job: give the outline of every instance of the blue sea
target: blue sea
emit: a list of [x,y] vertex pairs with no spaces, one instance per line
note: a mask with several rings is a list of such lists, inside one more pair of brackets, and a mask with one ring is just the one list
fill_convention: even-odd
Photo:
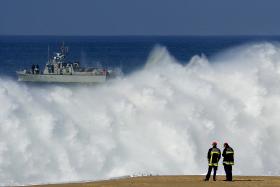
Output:
[[39,64],[40,67],[44,67],[48,58],[48,46],[51,54],[58,51],[63,41],[69,47],[68,60],[79,60],[82,66],[98,66],[106,68],[120,68],[124,74],[128,74],[144,66],[149,55],[155,46],[162,46],[166,47],[170,54],[176,58],[181,63],[187,63],[195,55],[199,55],[203,54],[210,58],[216,54],[221,52],[226,49],[248,43],[270,41],[280,41],[280,36],[0,36],[0,76],[9,77],[15,79],[16,77],[15,71],[30,68],[32,64]]

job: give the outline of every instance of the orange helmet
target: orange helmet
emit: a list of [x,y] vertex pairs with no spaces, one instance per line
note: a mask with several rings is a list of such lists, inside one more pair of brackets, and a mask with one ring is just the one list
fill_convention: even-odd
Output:
[[217,142],[215,141],[211,143],[213,144],[211,145],[216,146],[217,144]]

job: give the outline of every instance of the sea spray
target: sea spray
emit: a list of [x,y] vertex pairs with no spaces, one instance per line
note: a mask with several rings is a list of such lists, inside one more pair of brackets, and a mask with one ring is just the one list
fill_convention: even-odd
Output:
[[[245,175],[279,175],[280,156],[279,137],[280,127],[280,46],[276,43],[257,43],[234,48],[216,55],[209,60],[204,56],[195,56],[185,65],[178,63],[164,47],[157,46],[151,54],[144,68],[128,76],[121,77],[98,86],[82,85],[78,86],[56,85],[26,85],[4,78],[0,79],[0,185],[61,182],[69,181],[102,179],[119,176],[145,173],[158,174],[205,174],[207,165],[206,154],[213,140],[217,140],[220,148],[225,140],[235,149],[236,164],[234,168],[234,174]],[[220,168],[219,173],[224,173]]]

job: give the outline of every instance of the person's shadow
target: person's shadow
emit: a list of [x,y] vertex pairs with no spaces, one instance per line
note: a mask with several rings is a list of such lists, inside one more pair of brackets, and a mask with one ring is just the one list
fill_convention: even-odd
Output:
[[242,181],[240,182],[245,181],[243,182],[248,181],[265,181],[261,179],[236,179],[234,180],[233,181],[233,182],[238,181]]

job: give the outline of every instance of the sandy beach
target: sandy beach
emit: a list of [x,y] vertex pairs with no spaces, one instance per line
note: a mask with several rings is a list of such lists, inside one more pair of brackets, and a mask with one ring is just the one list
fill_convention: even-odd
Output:
[[218,176],[216,182],[211,180],[207,182],[203,181],[203,176],[146,176],[142,177],[137,177],[118,179],[99,181],[94,182],[78,183],[59,184],[39,185],[34,185],[31,187],[184,187],[215,187],[223,187],[227,186],[234,187],[276,187],[280,186],[280,177],[268,176],[235,176],[234,181],[230,182],[224,181],[224,176]]

